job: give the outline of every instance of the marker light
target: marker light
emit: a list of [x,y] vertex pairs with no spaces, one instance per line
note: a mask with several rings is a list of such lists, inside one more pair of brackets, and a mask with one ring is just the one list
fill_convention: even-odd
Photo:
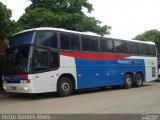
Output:
[[30,83],[30,80],[21,80],[20,83]]
[[26,80],[26,83],[31,83],[31,81],[30,80]]
[[24,83],[24,80],[21,80],[20,83]]

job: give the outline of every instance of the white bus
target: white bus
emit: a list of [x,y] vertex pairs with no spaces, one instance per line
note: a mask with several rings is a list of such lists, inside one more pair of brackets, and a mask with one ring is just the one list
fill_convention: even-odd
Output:
[[36,28],[34,29],[26,30],[18,33],[12,36],[9,43],[10,47],[7,51],[6,60],[7,63],[6,68],[6,73],[3,78],[4,79],[3,84],[4,87],[7,92],[24,93],[36,93],[53,92],[57,92],[59,96],[68,96],[75,90],[90,88],[94,88],[119,85],[126,87],[124,88],[138,87],[142,86],[143,82],[153,81],[153,80],[157,79],[158,74],[157,71],[157,60],[155,43],[151,42],[144,42],[136,40],[123,40],[103,37],[98,35],[55,28]]

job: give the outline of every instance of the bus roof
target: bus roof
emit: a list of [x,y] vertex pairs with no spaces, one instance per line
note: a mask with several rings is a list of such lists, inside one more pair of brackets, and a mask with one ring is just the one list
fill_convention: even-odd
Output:
[[96,33],[90,32],[91,31],[82,32],[74,31],[61,28],[57,28],[45,27],[38,27],[40,28],[35,28],[22,31],[15,34],[12,36],[19,34],[32,31],[36,31],[47,30],[51,30],[63,32],[75,33],[76,34],[88,35],[92,36],[99,37],[107,38],[120,40],[129,41],[143,43],[151,44],[155,45],[155,43],[151,41],[146,41],[134,40],[120,39],[108,37],[104,36],[106,37],[100,35]]

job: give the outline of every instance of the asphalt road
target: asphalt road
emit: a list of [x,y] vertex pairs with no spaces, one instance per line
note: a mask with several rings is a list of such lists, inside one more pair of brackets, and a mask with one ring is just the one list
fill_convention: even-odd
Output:
[[160,82],[152,82],[148,83],[145,83],[143,87],[139,88],[125,89],[118,88],[118,89],[107,88],[104,90],[97,89],[93,90],[79,91],[74,94],[74,95],[67,97],[57,97],[56,94],[51,93],[34,95],[28,95],[22,94],[14,95],[10,96],[6,94],[0,94],[0,113],[42,113],[63,114],[82,114],[80,113],[89,114],[122,114],[134,114],[132,113],[140,114],[149,113],[160,114]]

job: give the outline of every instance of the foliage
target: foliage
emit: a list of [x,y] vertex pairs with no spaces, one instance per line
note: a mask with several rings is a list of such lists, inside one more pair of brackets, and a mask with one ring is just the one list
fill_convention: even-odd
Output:
[[1,41],[6,39],[11,33],[12,35],[12,33],[14,30],[15,22],[10,20],[11,14],[11,10],[7,9],[5,5],[2,4],[2,2],[0,2],[0,39]]
[[87,9],[89,13],[90,12],[94,9],[93,8],[92,4],[89,3],[88,0],[28,0],[32,2],[32,3],[27,9],[26,7],[26,11],[34,10],[36,8],[43,8],[51,10],[52,12],[59,13],[65,12],[66,13],[72,13],[85,14],[82,11],[82,9],[83,7]]
[[147,41],[151,41],[155,42],[158,50],[159,55],[160,53],[160,31],[159,31],[155,29],[154,30],[150,30],[143,33],[135,37],[134,39],[138,40]]
[[27,8],[26,9],[26,13],[22,16],[20,18],[18,22],[19,30],[27,29],[31,28],[40,27],[52,27],[63,28],[71,30],[82,31],[80,32],[86,31],[90,31],[95,32],[102,35],[105,34],[109,34],[109,29],[110,31],[111,27],[106,25],[104,26],[100,26],[101,22],[97,20],[93,17],[89,17],[84,14],[82,10],[82,8],[86,8],[90,13],[93,9],[92,4],[89,3],[88,0],[38,0],[29,0],[33,3]]

